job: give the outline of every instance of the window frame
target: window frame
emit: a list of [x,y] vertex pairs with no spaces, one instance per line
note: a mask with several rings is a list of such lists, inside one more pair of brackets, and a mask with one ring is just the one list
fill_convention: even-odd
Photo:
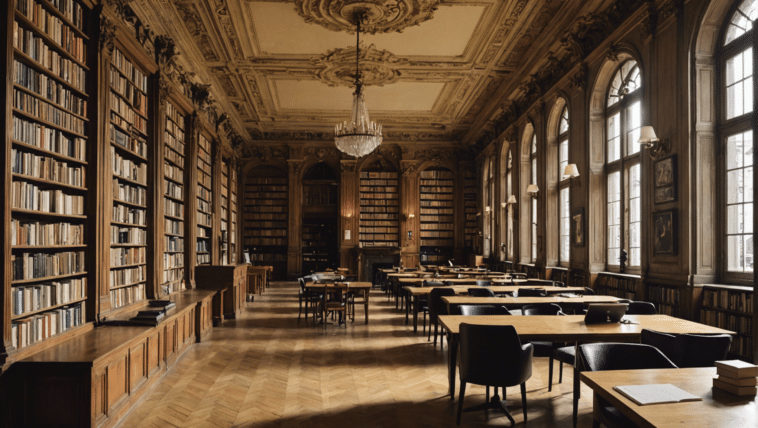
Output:
[[[558,226],[559,231],[558,248],[558,266],[563,267],[569,267],[571,258],[570,213],[571,198],[570,183],[570,178],[564,176],[565,167],[562,163],[562,157],[561,150],[564,143],[566,144],[566,165],[570,164],[570,140],[569,138],[570,126],[568,106],[565,102],[559,116],[558,125],[557,149],[558,181]],[[568,208],[564,214],[561,194],[565,189],[568,193]],[[562,255],[563,244],[562,239],[566,237],[568,244],[568,253],[565,258]],[[569,218],[569,225],[564,236],[563,223],[565,217]],[[565,117],[566,127],[565,131],[561,132],[561,125]]]
[[[531,244],[530,249],[530,257],[531,263],[536,263],[538,256],[538,245],[537,241],[538,229],[538,203],[537,198],[532,197],[530,207],[530,221],[531,225],[530,234],[530,240]],[[534,132],[530,141],[531,146],[530,153],[530,184],[538,185],[537,182],[539,174],[538,167],[538,149],[536,132]]]

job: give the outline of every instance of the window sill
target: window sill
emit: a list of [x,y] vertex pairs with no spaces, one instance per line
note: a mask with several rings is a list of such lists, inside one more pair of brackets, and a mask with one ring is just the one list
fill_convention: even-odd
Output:
[[698,284],[697,286],[705,288],[717,289],[724,290],[732,291],[747,292],[754,292],[754,288],[749,286],[730,285],[724,284]]
[[641,279],[641,275],[632,274],[628,274],[613,272],[598,272],[598,275],[602,275],[620,277],[634,279]]

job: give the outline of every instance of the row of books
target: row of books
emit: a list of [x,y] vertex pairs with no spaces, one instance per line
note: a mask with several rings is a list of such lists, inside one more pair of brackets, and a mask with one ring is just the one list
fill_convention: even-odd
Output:
[[753,314],[753,293],[749,291],[743,291],[720,289],[703,288],[703,305],[708,307],[725,309],[742,312],[748,314]]
[[287,258],[286,254],[266,253],[254,253],[249,255],[252,262],[286,262]]
[[678,288],[656,286],[650,285],[652,286],[648,286],[647,291],[648,299],[658,302],[666,303],[672,305],[680,305],[680,292]]
[[395,213],[399,213],[399,208],[396,206],[372,206],[360,206],[362,216],[365,213],[371,214],[372,213],[380,214]]
[[273,237],[282,236],[280,237],[286,236],[286,229],[255,229],[257,230],[252,230],[246,235],[251,236],[256,236]]
[[164,199],[164,208],[165,210],[164,215],[176,217],[180,218],[184,218],[184,206],[182,203],[178,202],[168,199]]
[[65,222],[58,222],[50,223],[35,221],[22,221],[12,217],[11,222],[11,245],[16,246],[53,246],[84,245],[84,225],[80,224],[73,224]]
[[596,290],[598,294],[617,297],[632,300],[636,300],[636,293],[633,291],[629,291],[624,289],[620,289],[601,286],[598,286]]
[[200,264],[210,264],[210,254],[198,254],[197,257],[197,263]]
[[450,180],[421,180],[420,185],[422,188],[427,186],[432,187],[448,187],[451,189],[448,191],[452,191],[452,187],[454,186],[454,181]]
[[245,182],[246,186],[251,185],[280,185],[283,187],[285,192],[288,179],[281,177],[247,177]]
[[14,59],[14,83],[36,94],[74,114],[85,117],[87,116],[87,100],[72,93],[66,86],[51,78],[47,74],[41,73],[25,64]]
[[432,230],[453,230],[454,228],[454,224],[452,223],[442,223],[438,222],[436,223],[421,223],[419,228],[423,231]]
[[375,233],[383,234],[390,233],[395,234],[399,233],[399,227],[364,227],[362,224],[359,228],[359,232],[362,233],[374,234]]
[[452,258],[448,255],[425,254],[424,254],[420,254],[420,261],[423,262],[444,262]]
[[399,173],[395,172],[369,172],[363,171],[359,174],[361,179],[396,179]]
[[453,215],[435,215],[423,214],[419,217],[421,222],[433,222],[452,223],[454,218]]
[[79,195],[72,195],[65,193],[61,190],[42,190],[34,184],[23,181],[13,181],[11,187],[11,207],[18,209],[38,211],[48,213],[53,213],[69,215],[83,215],[84,211],[84,197]]
[[110,249],[110,266],[113,268],[138,264],[142,264],[146,263],[146,247],[132,247],[130,248],[118,247]]
[[421,238],[454,238],[454,232],[452,231],[426,230],[423,230],[420,232]]
[[166,125],[168,130],[169,130],[178,136],[178,133],[173,130],[181,131],[183,136],[183,131],[184,117],[176,107],[171,103],[167,103],[166,109],[166,113],[167,119],[173,122],[173,126],[168,123]]
[[196,243],[196,251],[205,253],[206,252],[210,252],[211,249],[209,240],[205,239],[198,239]]
[[86,187],[86,171],[84,166],[54,159],[49,157],[36,155],[32,153],[17,150],[13,147],[11,159],[13,173],[73,186],[82,187]]
[[111,244],[146,245],[147,231],[146,229],[134,227],[111,226]]
[[[75,0],[47,0],[45,4],[51,5],[61,13],[73,25],[80,30],[84,29],[83,25],[84,21],[84,10]],[[15,7],[26,16],[28,15],[33,8],[40,7],[39,1],[33,0],[15,0]]]
[[249,220],[253,221],[258,220],[286,220],[287,218],[286,211],[279,211],[279,213],[266,213],[262,212],[254,213],[247,213],[243,214],[243,220]]
[[361,227],[366,226],[386,226],[395,227],[399,226],[397,221],[387,220],[365,220],[361,217],[360,224]]
[[147,123],[146,118],[137,114],[137,109],[133,108],[131,104],[121,96],[114,91],[111,91],[109,99],[111,110],[121,116],[130,126],[129,130],[135,129],[143,134],[147,135]]
[[258,192],[274,192],[272,193],[280,196],[271,196],[273,197],[286,197],[287,193],[287,185],[245,185],[245,197],[261,197],[259,196],[251,196]]
[[165,250],[163,251],[170,252],[184,252],[184,238],[175,236],[164,236],[165,244]]
[[359,188],[360,192],[383,193],[394,194],[398,194],[398,186],[383,186],[363,185],[366,184],[362,182]]
[[118,129],[112,124],[110,126],[110,137],[112,142],[142,157],[147,157],[147,142],[142,138],[125,133]]
[[28,286],[17,286],[11,288],[11,297],[13,304],[13,316],[20,316],[26,313],[32,312],[82,299],[86,296],[87,283],[86,278],[78,278],[65,281],[47,283]]
[[112,212],[112,222],[126,223],[138,226],[146,226],[146,210],[127,206],[115,203]]
[[454,179],[452,171],[432,170],[424,170],[419,173],[420,178],[425,179]]
[[[328,192],[323,192],[315,193],[306,191],[304,195],[304,204],[309,205],[325,205],[336,204],[338,201],[338,196],[335,194],[331,194]],[[259,202],[267,205],[268,202],[275,202],[271,201],[263,200]],[[286,203],[286,201],[275,201],[279,203],[283,202]]]
[[42,253],[30,253],[26,252],[19,254],[14,254],[11,256],[12,262],[13,280],[17,281],[75,274],[80,273],[85,271],[85,260],[83,251],[76,251],[74,252]]
[[168,118],[166,118],[166,132],[164,132],[165,142],[169,147],[183,156],[185,152],[185,145],[184,141],[185,137],[183,129],[179,125],[172,121]]
[[14,108],[40,119],[51,123],[71,132],[81,135],[86,135],[85,121],[70,113],[48,102],[42,100],[32,95],[14,88],[13,93],[13,104]]
[[124,56],[124,54],[116,47],[111,57],[111,64],[113,65],[136,86],[143,92],[147,93],[148,80],[146,75],[133,66],[132,62]]
[[86,93],[86,71],[76,63],[65,56],[57,52],[56,48],[49,45],[45,42],[43,38],[36,36],[33,31],[27,30],[20,26],[17,21],[14,21],[13,36],[14,47],[22,52],[42,67],[50,71],[54,75],[59,77],[74,88],[81,92]]
[[164,265],[163,265],[165,270],[171,269],[175,269],[179,268],[184,267],[184,253],[174,253],[172,254],[168,253],[164,253],[163,257]]
[[[286,213],[287,211],[287,205],[277,206],[272,206],[266,205],[254,206],[246,205],[244,209],[246,213]],[[244,218],[248,218],[246,215]],[[259,215],[265,215],[261,214]]]
[[452,206],[452,202],[454,198],[452,194],[441,194],[427,193],[421,195],[420,206]]
[[198,198],[197,205],[198,203],[198,211],[200,211],[206,213],[210,213],[212,208],[211,207],[210,203],[205,200]]
[[55,153],[81,161],[86,161],[86,141],[84,138],[72,137],[57,129],[51,128],[39,123],[27,120],[21,117],[13,116],[13,139],[27,145]]
[[164,162],[164,177],[171,179],[178,182],[183,182],[183,176],[184,174],[183,169],[170,164],[168,162]]
[[76,31],[67,23],[60,19],[56,13],[47,10],[40,2],[28,0],[23,1],[17,0],[16,5],[16,9],[31,22],[42,32],[48,36],[67,52],[82,63],[86,63],[86,51],[83,38],[78,36]]
[[423,239],[423,236],[421,245],[426,246],[452,246],[453,244],[453,240],[451,239]]
[[80,325],[84,324],[86,311],[85,306],[85,302],[80,302],[76,304],[44,312],[25,319],[20,319],[11,323],[11,343],[17,349],[21,349],[56,335]]
[[196,214],[197,223],[202,226],[211,227],[212,223],[212,218],[211,214],[198,211]]
[[146,188],[126,183],[122,183],[117,179],[113,179],[113,188],[112,188],[114,199],[133,204],[143,206],[145,206],[147,201],[147,195]]
[[164,180],[164,194],[173,198],[182,199],[183,195],[182,189],[183,189],[182,185],[176,183],[171,181]]
[[167,145],[164,149],[164,155],[165,159],[173,163],[179,167],[184,169],[184,157],[180,154],[170,148]]
[[626,290],[631,291],[636,291],[638,283],[640,283],[641,280],[637,278],[627,278],[608,275],[599,275],[597,279],[597,283],[599,287],[607,287]]
[[[163,271],[163,284],[177,281],[184,280],[185,276],[185,271],[181,268],[176,268],[172,269],[167,269]],[[177,286],[175,285],[169,288],[169,293],[172,293],[180,289],[184,289],[184,287],[180,285],[178,288],[173,288]]]
[[254,237],[245,236],[245,246],[267,245],[274,246],[282,246],[287,245],[287,241],[286,237],[279,238],[263,237]]
[[373,232],[369,230],[360,230],[359,236],[359,240],[364,241],[398,241],[398,233],[396,232],[392,233],[390,230],[390,233],[380,233],[379,231]]
[[421,208],[420,210],[420,214],[425,215],[453,215],[454,213],[454,209],[445,207],[446,208]]
[[[287,192],[246,192],[245,196],[249,199],[287,199]],[[252,203],[257,203],[257,201],[249,201]]]
[[146,267],[144,265],[123,269],[112,269],[109,273],[109,283],[111,288],[133,284],[143,281],[145,281],[145,271]]
[[127,287],[110,291],[110,301],[112,308],[117,308],[145,300],[145,284],[139,284],[132,287]]
[[752,317],[748,316],[742,316],[711,309],[702,309],[700,315],[700,319],[702,323],[733,331],[743,335],[752,335]]
[[170,219],[165,219],[164,230],[165,233],[182,236],[184,233],[184,222]]
[[207,228],[203,227],[197,227],[197,237],[200,238],[207,238],[209,237]]
[[361,204],[380,205],[398,205],[397,194],[389,193],[360,193]]
[[243,223],[246,228],[287,228],[287,222],[276,221],[251,221]]
[[138,163],[128,158],[122,156],[116,151],[115,147],[111,147],[112,168],[114,175],[138,182],[143,185],[146,185],[147,181],[147,164],[143,162]]
[[390,240],[375,240],[370,234],[360,238],[360,247],[399,247],[396,236]]
[[420,192],[423,193],[452,193],[453,191],[453,187],[441,186],[431,187],[433,186],[421,186],[420,188]]

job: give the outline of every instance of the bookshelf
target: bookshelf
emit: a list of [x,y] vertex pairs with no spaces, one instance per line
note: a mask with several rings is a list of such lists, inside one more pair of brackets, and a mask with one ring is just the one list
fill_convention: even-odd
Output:
[[185,116],[169,101],[166,106],[164,137],[163,187],[164,203],[164,244],[162,285],[171,293],[185,289],[185,223],[185,188],[184,184],[186,151]]
[[305,273],[316,272],[322,272],[327,268],[336,268],[336,255],[334,249],[337,244],[337,223],[329,216],[308,216],[303,219],[302,231],[303,235],[302,241],[303,261],[302,270]]
[[637,291],[641,285],[641,280],[639,276],[619,274],[600,273],[597,277],[594,289],[597,294],[612,296],[633,300],[637,300]]
[[275,279],[281,279],[286,277],[287,265],[288,192],[288,179],[286,171],[272,166],[260,166],[253,169],[246,175],[244,185],[244,206],[243,216],[244,248],[249,251],[251,262],[255,265],[272,265]]
[[148,78],[146,73],[138,68],[123,51],[115,47],[108,67],[109,85],[108,101],[110,110],[109,114],[110,160],[112,179],[111,193],[112,199],[112,212],[110,230],[110,259],[109,288],[111,309],[127,306],[146,299],[148,249],[147,245],[148,145]]
[[437,264],[444,263],[453,258],[454,218],[454,173],[446,168],[432,168],[420,172],[420,216],[419,220],[421,241],[420,260],[421,264]]
[[87,220],[88,203],[92,198],[92,155],[94,148],[90,138],[93,131],[90,121],[90,89],[86,83],[90,76],[90,62],[86,53],[89,43],[86,24],[88,10],[78,2],[70,1],[56,6],[46,1],[26,1],[4,6],[12,12],[12,63],[9,70],[6,99],[10,111],[7,116],[5,160],[8,195],[5,203],[11,205],[4,224],[9,236],[4,252],[9,260],[10,298],[4,309],[10,313],[10,344],[21,354],[29,354],[53,337],[63,335],[87,322],[88,281],[92,263],[85,254],[95,235]]
[[360,173],[360,184],[359,188],[360,194],[359,242],[361,247],[399,247],[399,179],[397,171],[382,171],[377,168],[368,168]]
[[228,237],[229,229],[229,174],[229,159],[223,159],[221,166],[220,200],[220,219],[221,241],[220,253],[221,257],[221,265],[228,265],[230,260],[229,255]]
[[237,234],[238,230],[237,226],[238,222],[238,212],[237,205],[238,201],[237,196],[238,186],[237,171],[234,164],[229,168],[230,182],[230,192],[229,196],[230,200],[230,229],[228,237],[229,244],[230,264],[235,265],[237,262]]
[[666,286],[657,284],[647,284],[647,301],[654,303],[659,313],[677,317],[681,317],[681,311],[680,309],[683,302],[681,298],[681,292],[679,287]]
[[477,197],[476,170],[466,169],[464,172],[464,193],[463,197],[464,209],[464,250],[470,253],[474,251],[474,245],[477,235]]
[[338,219],[339,185],[336,172],[327,164],[323,162],[319,162],[309,168],[303,176],[302,243],[302,273],[322,271],[328,268],[336,269],[339,265],[338,242],[337,238],[338,230]]
[[730,352],[736,356],[747,361],[753,361],[753,323],[754,293],[752,287],[731,286],[727,287],[705,285],[702,292],[703,300],[700,312],[700,322],[729,330],[736,331],[737,335],[733,337],[732,345]]
[[196,215],[197,233],[196,243],[197,265],[206,265],[211,263],[212,240],[212,169],[211,144],[208,138],[202,132],[198,136],[197,182],[197,211]]

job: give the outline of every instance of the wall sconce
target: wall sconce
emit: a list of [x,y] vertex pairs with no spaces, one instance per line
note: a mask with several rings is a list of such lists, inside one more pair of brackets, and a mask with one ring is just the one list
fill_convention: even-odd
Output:
[[533,198],[537,198],[539,190],[538,186],[535,184],[529,184],[526,190],[526,193]]
[[568,178],[570,181],[570,186],[573,187],[574,180],[575,178],[577,183],[576,186],[581,188],[581,184],[578,178],[580,175],[576,164],[569,164],[565,167],[562,179]]
[[661,155],[670,152],[670,140],[666,139],[662,140],[658,138],[652,126],[642,126],[640,130],[640,137],[638,141],[642,148],[649,148],[650,152],[649,153],[652,159],[654,159]]
[[516,207],[517,201],[515,195],[511,195],[508,199],[507,202],[503,203],[504,205],[508,205],[511,209],[513,212],[513,216],[517,218],[517,205]]
[[407,221],[414,218],[415,216],[415,214],[414,213],[410,213],[408,214],[404,214],[404,220]]
[[485,209],[485,211],[488,215],[491,211],[491,207],[490,206],[486,206]]
[[505,202],[501,202],[501,208],[504,209],[506,208],[508,204]]

